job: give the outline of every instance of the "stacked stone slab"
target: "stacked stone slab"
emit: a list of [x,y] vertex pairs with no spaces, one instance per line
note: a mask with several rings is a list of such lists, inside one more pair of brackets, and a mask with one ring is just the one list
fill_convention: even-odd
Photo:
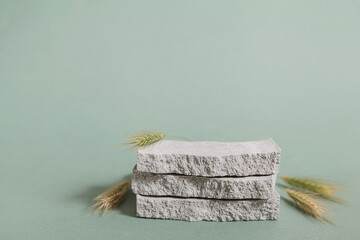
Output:
[[247,142],[194,142],[163,140],[139,149],[137,164],[133,170],[132,189],[136,196],[137,217],[198,221],[204,220],[213,221],[264,220],[274,220],[278,218],[280,201],[279,195],[275,190],[276,175],[279,171],[281,150],[271,138],[266,140]]

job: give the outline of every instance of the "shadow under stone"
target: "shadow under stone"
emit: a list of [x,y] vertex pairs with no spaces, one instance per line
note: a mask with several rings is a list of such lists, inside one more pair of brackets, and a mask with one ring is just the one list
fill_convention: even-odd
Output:
[[126,195],[124,199],[119,208],[120,213],[127,216],[132,217],[136,217],[136,195],[132,192],[131,188]]

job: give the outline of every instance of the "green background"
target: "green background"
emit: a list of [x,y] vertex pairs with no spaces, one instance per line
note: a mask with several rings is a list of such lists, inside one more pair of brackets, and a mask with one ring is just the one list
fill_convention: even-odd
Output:
[[[0,1],[0,190],[0,239],[269,239],[354,239],[359,237],[360,193],[359,189],[360,79],[360,1],[168,1],[95,1]],[[280,217],[277,221],[263,222],[195,222],[143,219],[135,217],[135,197],[130,193],[121,208],[101,217],[93,215],[89,207],[92,198],[117,182],[129,177],[136,160],[136,152],[128,152],[115,146],[124,141],[123,136],[141,130],[156,130],[197,140],[232,141],[257,140],[272,137],[282,149],[281,174],[320,177],[341,183],[348,190],[341,195],[349,201],[347,206],[336,205],[334,210],[336,226],[322,225],[299,213],[282,201]]]

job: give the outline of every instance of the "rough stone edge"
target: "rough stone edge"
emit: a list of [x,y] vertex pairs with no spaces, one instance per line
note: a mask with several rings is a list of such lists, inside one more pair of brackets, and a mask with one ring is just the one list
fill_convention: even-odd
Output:
[[[256,154],[231,155],[219,157],[218,156],[208,157],[182,154],[164,155],[147,154],[149,153],[142,154],[138,151],[137,158],[137,162],[138,170],[144,172],[149,172],[163,174],[177,174],[195,176],[220,177],[225,176],[240,176],[267,175],[278,174],[280,167],[281,150],[280,152],[276,152]],[[201,162],[202,164],[196,168],[192,166],[194,162]],[[222,168],[217,167],[222,165]],[[213,164],[217,162],[217,165]]]
[[[198,199],[179,198],[169,197],[156,197],[136,195],[136,213],[137,217],[147,218],[164,219],[174,220],[191,221],[246,221],[274,220],[278,219],[280,211],[280,196],[275,190],[272,198],[265,200],[220,200]],[[184,205],[188,205],[195,201],[202,201],[209,202],[211,201],[215,204],[223,205],[221,210],[226,214],[216,214],[211,206],[214,204],[209,204],[207,211],[212,213],[212,216],[199,216],[203,210],[195,211],[191,211],[191,215],[185,214],[178,209],[174,212],[174,207],[172,201],[181,201]],[[250,201],[257,201],[258,203],[268,207],[263,209],[267,214],[263,215],[260,213],[254,211],[261,211],[255,209],[247,216],[236,215],[229,206],[239,205],[237,207],[249,208],[247,206],[240,203]],[[151,204],[145,205],[146,201],[155,202],[159,209],[152,208]],[[140,209],[140,208],[144,209],[144,205],[146,209],[151,209],[157,212],[152,212]],[[169,216],[164,216],[164,212],[169,212],[169,211],[173,213]],[[254,204],[247,203],[251,205]]]
[[[133,169],[132,182],[132,191],[136,194],[148,196],[166,196],[185,197],[189,198],[193,197],[198,198],[223,199],[267,199],[271,197],[274,190],[275,189],[276,175],[248,177],[220,177],[214,178],[194,176],[163,174],[157,174],[138,171],[136,165]],[[211,191],[204,192],[196,188],[197,192],[186,192],[186,189],[192,188],[199,181],[204,185],[204,189],[209,186],[220,185],[222,189],[227,187],[235,190],[225,193],[224,191],[220,191],[219,187]],[[253,181],[253,189],[246,189],[249,191],[236,191],[236,186],[243,184],[247,181]],[[167,182],[172,180],[176,180],[180,183],[175,189],[171,189],[171,185],[163,185],[160,190],[158,186],[159,182]],[[271,184],[271,188],[259,189],[255,188],[261,186]],[[217,184],[212,185],[215,181]],[[145,184],[147,188],[143,187]],[[257,183],[254,181],[260,181]]]

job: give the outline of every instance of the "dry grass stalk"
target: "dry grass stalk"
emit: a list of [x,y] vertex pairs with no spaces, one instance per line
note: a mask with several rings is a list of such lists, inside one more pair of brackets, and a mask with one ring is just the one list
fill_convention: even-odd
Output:
[[110,210],[118,207],[123,199],[128,190],[129,190],[131,183],[130,181],[125,181],[112,187],[108,190],[95,198],[92,200],[95,202],[91,207],[95,208],[95,213],[102,211],[103,211],[102,216]]
[[130,139],[132,141],[125,143],[119,145],[131,145],[128,150],[134,150],[140,147],[146,146],[158,141],[166,137],[166,134],[161,132],[142,131],[137,135],[131,135],[127,137]]
[[325,216],[325,214],[330,215],[334,215],[328,209],[327,211],[327,206],[319,197],[319,196],[313,193],[307,192],[302,190],[298,190],[287,188],[286,187],[285,191],[294,202],[296,207],[308,215],[313,217],[318,220],[319,220],[324,223],[327,222],[333,224],[333,222]]
[[281,179],[290,185],[295,187],[300,188],[317,193],[318,194],[325,198],[338,202],[343,202],[343,199],[342,199],[334,194],[335,193],[341,190],[333,184],[327,182],[323,182],[318,180],[306,178],[298,178],[285,176],[281,176]]

